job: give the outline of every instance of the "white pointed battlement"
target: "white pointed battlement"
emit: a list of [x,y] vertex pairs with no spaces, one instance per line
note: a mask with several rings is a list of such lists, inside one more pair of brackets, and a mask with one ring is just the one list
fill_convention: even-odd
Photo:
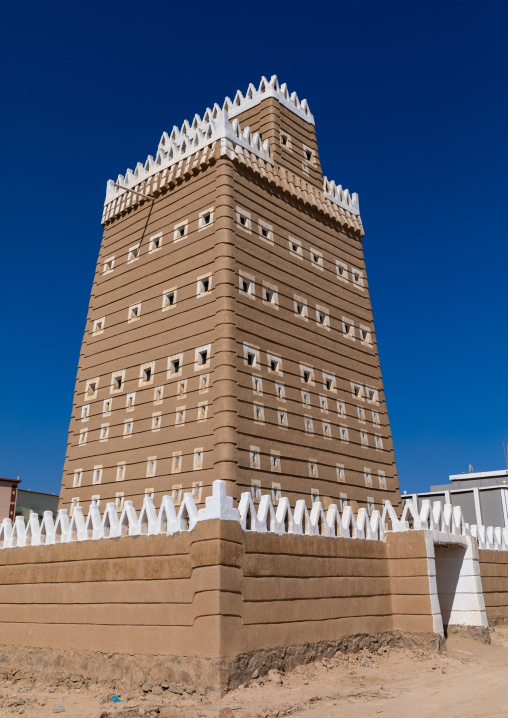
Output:
[[154,175],[179,163],[218,141],[228,140],[231,144],[245,149],[271,164],[269,140],[263,141],[259,133],[252,133],[248,126],[242,131],[237,118],[230,122],[227,111],[217,109],[207,110],[202,121],[197,114],[191,126],[186,120],[180,129],[174,127],[170,135],[165,131],[162,135],[155,158],[149,155],[145,163],[138,163],[134,171],[129,168],[124,175],[119,175],[116,181],[117,187],[114,180],[108,180],[107,185],[105,207],[128,193],[126,190],[136,187]]
[[257,508],[249,492],[243,493],[237,507],[228,495],[226,482],[218,480],[213,482],[212,495],[205,499],[205,508],[197,509],[192,493],[186,493],[177,511],[170,496],[164,496],[158,512],[151,497],[145,496],[142,507],[138,515],[131,501],[126,501],[119,516],[115,503],[107,503],[102,516],[97,505],[91,505],[86,520],[81,507],[75,507],[72,516],[68,516],[67,509],[60,509],[55,522],[51,512],[46,510],[42,520],[32,513],[26,525],[23,517],[17,517],[14,523],[7,517],[0,525],[0,549],[118,538],[129,536],[169,535],[194,529],[199,522],[218,519],[237,522],[246,531],[279,535],[316,536],[377,541],[385,541],[386,531],[401,532],[416,530],[427,530],[435,533],[437,542],[459,540],[459,537],[474,536],[480,549],[508,551],[508,529],[497,527],[470,526],[465,522],[460,508],[424,500],[419,511],[411,501],[406,502],[400,518],[389,501],[385,502],[383,512],[374,509],[370,515],[365,508],[360,508],[356,515],[348,505],[342,511],[332,503],[325,512],[320,501],[314,502],[309,512],[304,500],[298,500],[293,510],[287,497],[282,497],[275,508],[269,494],[262,496]]
[[360,214],[358,193],[350,194],[349,190],[343,189],[341,185],[337,185],[333,180],[329,181],[327,177],[323,177],[323,190],[325,197],[334,203],[353,214],[359,216]]
[[227,110],[231,118],[245,111],[258,104],[268,97],[272,97],[310,124],[314,124],[314,118],[309,109],[307,100],[300,101],[296,92],[289,93],[286,83],[279,84],[277,76],[273,75],[269,80],[263,76],[257,89],[251,82],[244,96],[239,90],[232,101],[228,96],[224,101],[223,108]]

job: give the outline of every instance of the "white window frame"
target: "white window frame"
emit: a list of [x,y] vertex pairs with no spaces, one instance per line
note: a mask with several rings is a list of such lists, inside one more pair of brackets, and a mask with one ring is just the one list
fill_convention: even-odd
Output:
[[164,393],[164,387],[165,386],[161,385],[154,388],[154,402],[153,400],[154,405],[159,405],[163,403]]
[[310,246],[309,253],[310,251],[310,257],[311,265],[315,268],[323,272],[324,272],[324,260],[322,252]]
[[[307,322],[309,317],[308,306],[308,302],[305,298],[295,295],[294,296],[294,314],[297,318],[302,319]],[[298,313],[298,307],[300,304],[302,307],[302,313]]]
[[103,317],[95,320],[94,319],[92,331],[92,336],[97,336],[103,333],[104,332],[105,324],[105,317]]
[[355,326],[354,321],[342,315],[342,329],[343,337],[348,339],[352,341],[356,341],[355,332]]
[[264,404],[257,402],[253,402],[253,407],[254,423],[260,425],[264,425],[265,421],[264,408]]
[[[168,357],[167,372],[167,379],[173,379],[181,376],[183,368],[183,353],[178,353]],[[178,360],[179,364],[178,365],[178,370],[179,371],[175,372],[172,365],[175,360]]]
[[151,431],[156,432],[160,431],[162,424],[162,412],[160,411],[158,412],[153,412],[151,417],[152,419]]
[[[198,218],[198,231],[202,231],[209,228],[213,225],[214,213],[214,207],[209,207],[209,208],[199,213]],[[209,216],[208,222],[204,221],[207,216]]]
[[[275,244],[274,243],[274,239],[273,226],[262,220],[258,218],[258,228],[259,238],[264,241],[271,245]],[[267,236],[264,236],[263,231],[267,233]]]
[[[207,344],[196,348],[195,350],[194,371],[206,370],[210,368],[211,354],[211,344]],[[206,361],[201,364],[201,354],[206,351]]]
[[[198,299],[205,296],[210,296],[212,289],[212,272],[205,274],[198,277],[197,278],[196,295]],[[208,280],[208,289],[204,289],[204,282]]]
[[124,461],[120,461],[122,462],[117,462],[116,479],[116,481],[123,481],[125,480],[126,470],[126,462]]
[[[112,373],[110,389],[110,394],[118,394],[124,392],[125,378],[125,370],[120,370]],[[119,388],[115,386],[116,381],[119,377],[121,380],[121,384]]]
[[253,374],[252,376],[252,380],[253,394],[257,396],[263,396],[263,380],[261,376]]
[[188,220],[184,220],[174,225],[173,232],[173,243],[183,240],[188,234]]
[[128,322],[129,324],[136,321],[140,319],[142,303],[140,302],[129,306],[128,311]]
[[[86,380],[84,396],[89,399],[96,399],[99,385],[100,376],[92,379]],[[93,392],[91,394],[89,390],[92,385],[95,387]]]
[[[238,273],[239,290],[240,294],[249,298],[255,300],[256,296],[255,287],[255,277],[252,275],[247,273],[240,269]],[[247,289],[244,288],[244,284],[247,284]]]
[[113,272],[115,264],[115,256],[108,257],[110,258],[104,260],[103,267],[103,275],[109,274]]
[[[272,354],[267,352],[267,368],[269,374],[273,374],[280,377],[284,377],[283,368],[283,362],[281,357]],[[272,361],[276,366],[276,368],[272,368]]]
[[102,482],[103,465],[94,465],[93,469],[92,478],[92,484],[94,485],[101,484]]
[[[330,331],[331,325],[330,314],[329,309],[321,305],[316,305],[316,322],[318,327],[323,328]],[[323,319],[322,323],[320,320],[321,316]]]
[[340,483],[345,483],[346,481],[345,468],[343,464],[336,464],[336,473],[337,481]]
[[286,400],[285,385],[281,382],[275,382],[274,386],[275,388],[275,392],[277,401],[284,402],[285,404]]
[[[301,382],[309,386],[315,386],[315,371],[313,367],[309,365],[303,364],[299,364],[301,378]],[[305,381],[305,375],[308,371],[310,379],[309,382]]]
[[73,488],[77,488],[81,486],[83,475],[83,470],[84,469],[80,468],[74,470],[73,481]]
[[[171,472],[172,474],[181,473],[183,460],[182,457],[182,451],[176,451],[172,453]],[[181,488],[181,486],[178,487]]]
[[128,249],[127,261],[127,265],[128,264],[135,262],[140,256],[141,243],[136,244],[138,245],[134,245]]
[[[123,437],[125,438],[132,437],[133,434],[134,422],[132,419],[126,419],[125,421],[124,419],[124,424]],[[130,431],[128,430],[130,425]]]
[[126,395],[126,412],[133,412],[135,408],[135,406],[136,392],[131,392]]
[[[359,327],[361,344],[367,347],[372,348],[372,335],[371,331],[368,327],[364,325],[360,325]],[[365,338],[361,335],[365,334]]]
[[[253,233],[252,232],[252,218],[250,212],[236,205],[236,223],[238,228],[244,231],[249,234]],[[242,219],[246,220],[242,223]]]
[[290,255],[303,261],[304,257],[303,256],[303,250],[302,241],[293,237],[288,238],[289,245],[289,249]]
[[249,465],[251,469],[257,470],[261,470],[261,456],[260,447],[254,446],[249,446]]
[[281,451],[271,450],[270,455],[270,472],[281,473]]
[[[162,311],[172,310],[176,306],[177,298],[177,287],[172,287],[174,288],[169,288],[164,290],[162,296]],[[169,295],[173,295],[173,302],[171,305],[169,302]]]
[[[348,268],[347,264],[337,259],[335,263],[336,265],[336,274],[338,279],[343,282],[348,283]],[[340,269],[344,270],[341,275]]]
[[109,423],[103,423],[105,424],[101,424],[100,428],[99,437],[99,442],[102,443],[107,442],[109,437],[109,430],[110,426]]
[[186,413],[186,409],[185,405],[181,406],[176,407],[175,412],[175,427],[180,427],[185,425]]
[[160,232],[151,236],[149,240],[148,254],[152,254],[158,251],[162,248],[163,238],[163,232]]
[[364,276],[363,271],[351,267],[351,277],[353,285],[359,290],[364,291]]
[[[260,359],[260,352],[259,348],[251,345],[244,344],[243,343],[244,364],[251,369],[257,370],[261,370]],[[254,354],[254,363],[249,365],[248,359],[249,355]]]
[[[140,387],[144,387],[153,385],[154,381],[155,369],[155,361],[143,363],[140,367],[138,385]],[[150,371],[150,379],[144,379],[144,373],[148,368]]]
[[203,447],[194,449],[193,455],[193,471],[203,470],[204,456],[204,452]]
[[197,417],[198,422],[202,422],[207,420],[208,416],[208,411],[209,405],[208,401],[201,401],[203,402],[198,402],[198,419]]
[[344,425],[340,425],[339,428],[340,441],[343,443],[348,444],[349,442],[349,436],[348,427]]
[[[278,290],[277,286],[274,285],[267,282],[263,281],[262,288],[262,300],[263,304],[267,305],[273,308],[278,311],[279,307]],[[268,294],[272,294],[271,298],[269,298]]]

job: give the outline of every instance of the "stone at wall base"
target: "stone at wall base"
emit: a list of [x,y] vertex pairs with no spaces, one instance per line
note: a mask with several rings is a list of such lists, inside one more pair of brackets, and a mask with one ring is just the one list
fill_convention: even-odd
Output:
[[470,626],[453,625],[445,627],[445,634],[447,638],[453,635],[459,635],[471,639],[479,641],[483,643],[490,644],[491,640],[488,627]]
[[257,669],[259,676],[266,675],[271,668],[287,672],[299,665],[331,657],[338,653],[354,653],[364,649],[374,651],[384,647],[397,647],[420,648],[439,653],[444,647],[444,638],[438,634],[407,634],[396,631],[370,636],[365,634],[346,637],[338,641],[321,642],[246,653],[230,658],[213,659],[164,655],[109,654],[86,651],[60,651],[44,648],[28,648],[16,646],[0,646],[0,680],[22,680],[30,682],[44,682],[48,685],[66,685],[70,683],[76,687],[86,687],[96,684],[116,690],[150,688],[164,685],[164,689],[177,694],[223,694],[250,680]]

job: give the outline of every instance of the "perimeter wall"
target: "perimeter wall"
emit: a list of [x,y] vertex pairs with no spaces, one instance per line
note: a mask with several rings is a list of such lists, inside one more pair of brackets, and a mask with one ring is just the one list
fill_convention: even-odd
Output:
[[198,691],[224,690],[251,676],[255,666],[263,673],[273,667],[289,667],[339,649],[406,641],[440,645],[440,637],[434,632],[429,591],[428,564],[423,532],[387,535],[387,542],[315,536],[277,535],[243,531],[236,521],[213,520],[198,523],[192,531],[172,535],[144,536],[6,549],[0,551],[0,661],[6,671],[14,663],[21,672],[52,670],[56,665],[63,676],[76,672],[89,680],[161,681],[191,685]]
[[479,561],[482,584],[486,610],[488,621],[491,626],[502,623],[508,623],[508,551],[483,550],[479,550]]

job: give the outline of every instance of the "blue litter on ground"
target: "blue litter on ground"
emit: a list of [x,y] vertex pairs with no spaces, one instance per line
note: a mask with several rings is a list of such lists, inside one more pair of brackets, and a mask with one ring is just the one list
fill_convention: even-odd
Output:
[[119,699],[119,697],[115,694],[111,697],[110,701],[115,703],[122,702],[125,700],[123,699]]

